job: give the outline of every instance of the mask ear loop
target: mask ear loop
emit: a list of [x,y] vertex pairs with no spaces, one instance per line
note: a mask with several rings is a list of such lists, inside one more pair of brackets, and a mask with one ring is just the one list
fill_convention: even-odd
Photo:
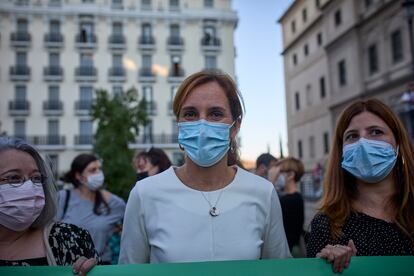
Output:
[[184,147],[180,144],[179,145],[180,150],[184,151]]

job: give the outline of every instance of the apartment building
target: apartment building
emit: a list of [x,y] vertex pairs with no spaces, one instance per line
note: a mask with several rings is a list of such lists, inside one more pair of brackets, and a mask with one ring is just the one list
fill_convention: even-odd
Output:
[[150,123],[142,129],[131,149],[142,150],[152,146],[164,148],[174,164],[180,163],[184,155],[177,145],[177,129],[172,110],[172,100],[180,83],[187,75],[206,68],[218,68],[234,76],[234,64],[235,52],[233,35],[237,24],[237,13],[231,9],[231,0],[32,0],[6,0],[0,2],[0,89],[2,95],[0,103],[0,133],[24,138],[52,160],[56,174],[68,169],[71,161],[77,154],[91,150],[96,126],[91,119],[90,112],[95,96],[95,89],[105,89],[114,95],[133,87],[137,89],[140,97],[147,101]]
[[288,124],[289,150],[290,154],[303,160],[308,171],[314,168],[317,163],[326,164],[336,121],[342,110],[354,100],[375,97],[390,105],[403,120],[413,137],[414,114],[408,105],[413,106],[414,93],[407,93],[409,83],[413,81],[412,62],[410,52],[409,30],[402,5],[403,1],[381,0],[362,1],[358,0],[295,0],[279,20],[283,30],[285,81],[285,89]]

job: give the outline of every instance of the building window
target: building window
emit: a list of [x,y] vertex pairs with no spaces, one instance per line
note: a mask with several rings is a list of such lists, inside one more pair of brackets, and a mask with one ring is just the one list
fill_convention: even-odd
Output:
[[403,60],[403,43],[402,39],[401,30],[397,30],[391,33],[391,46],[392,56],[392,60],[394,64],[399,62]]
[[307,11],[305,7],[302,11],[302,19],[305,24],[307,20]]
[[143,23],[145,24],[142,24],[142,36],[146,38],[150,38],[152,35],[152,29],[151,24],[147,23]]
[[291,22],[291,30],[293,34],[296,32],[296,24],[294,20]]
[[308,44],[305,44],[304,47],[304,55],[307,56],[308,56],[309,52],[309,49]]
[[152,120],[148,120],[146,125],[144,126],[143,135],[143,143],[153,143],[153,124]]
[[306,87],[306,101],[308,106],[311,106],[313,102],[312,92],[312,88],[310,84],[309,83]]
[[340,25],[341,25],[342,21],[342,19],[341,10],[337,10],[334,15],[334,20],[336,28],[337,27]]
[[122,55],[120,54],[116,54],[112,55],[112,66],[115,68],[123,68],[122,57]]
[[112,25],[112,34],[115,36],[122,36],[123,34],[123,26],[121,22],[114,22]]
[[80,120],[79,125],[79,139],[78,143],[81,144],[92,144],[93,136],[93,122],[89,120]]
[[153,97],[153,90],[152,86],[143,86],[143,101],[145,102],[146,106],[146,111],[148,115],[154,115],[155,107]]
[[80,56],[80,66],[83,67],[89,67],[87,68],[93,67],[93,58],[92,54],[86,53],[81,53]]
[[48,120],[48,138],[53,141],[49,141],[53,144],[57,144],[59,141],[58,142],[59,130],[59,121],[54,119],[52,120]]
[[27,53],[25,52],[16,52],[16,66],[19,67],[23,67],[27,66]]
[[367,9],[373,4],[373,0],[365,0],[365,6]]
[[121,96],[122,96],[123,92],[123,87],[118,85],[114,86],[112,88],[112,93],[114,97]]
[[324,154],[328,154],[329,152],[329,134],[330,133],[326,132],[323,134],[324,148]]
[[27,100],[27,93],[26,86],[22,85],[19,85],[15,87],[15,107],[18,109],[25,109]]
[[152,0],[141,0],[141,8],[144,9],[150,9],[152,4],[151,1]]
[[317,42],[318,46],[322,46],[323,41],[322,37],[322,33],[318,33],[317,36]]
[[17,22],[17,33],[28,33],[28,23],[27,19],[18,19]]
[[303,158],[302,143],[301,139],[300,141],[299,139],[297,143],[298,151],[298,155],[299,159]]
[[14,121],[14,135],[16,138],[20,138],[24,140],[26,140],[26,121],[21,119],[19,119]]
[[316,157],[315,156],[315,141],[314,136],[310,136],[309,139],[309,156],[312,158]]
[[180,37],[180,26],[177,24],[171,24],[170,27],[170,36],[173,37],[177,38]]
[[90,109],[92,104],[93,98],[93,87],[91,86],[81,86],[80,89],[80,104],[79,108],[82,110],[86,110]]
[[207,8],[213,8],[214,4],[213,0],[204,0],[204,7]]
[[292,59],[294,65],[297,65],[297,55],[295,54],[293,54]]
[[49,24],[50,32],[52,34],[60,34],[60,22],[56,20],[51,20]]
[[205,25],[203,28],[203,45],[215,45],[219,42],[217,42],[216,34],[216,30],[215,26],[211,25]]
[[300,96],[299,92],[296,92],[295,95],[295,106],[296,110],[300,110]]
[[183,76],[183,74],[181,66],[181,57],[177,55],[173,55],[172,57],[171,55],[171,71],[170,75],[174,77],[178,77]]
[[371,75],[377,73],[379,68],[378,63],[378,55],[377,46],[378,45],[374,44],[368,47],[368,58],[369,74]]
[[60,66],[60,62],[59,53],[50,53],[49,56],[49,65],[50,67],[54,67],[55,68]]
[[205,56],[205,68],[208,69],[216,69],[217,67],[217,60],[216,56]]
[[94,24],[91,22],[81,22],[80,25],[80,37],[79,42],[84,43],[91,43],[95,42],[94,35]]
[[338,75],[339,85],[341,86],[345,86],[347,83],[347,79],[346,64],[345,60],[342,60],[338,62]]
[[319,80],[320,88],[320,96],[321,98],[325,98],[326,96],[325,78],[323,77],[322,76]]
[[179,0],[169,0],[169,4],[170,8],[174,8],[175,9],[179,7]]
[[48,86],[48,99],[50,103],[58,103],[59,101],[59,86],[52,85],[54,86]]

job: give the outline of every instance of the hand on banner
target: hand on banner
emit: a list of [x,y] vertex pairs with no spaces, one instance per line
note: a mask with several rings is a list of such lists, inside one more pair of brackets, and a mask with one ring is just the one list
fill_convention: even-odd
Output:
[[334,245],[328,245],[318,253],[317,253],[316,257],[326,259],[327,261],[332,263],[333,268],[333,272],[344,272],[342,271],[350,265],[351,257],[356,255],[357,250],[352,240],[349,241],[347,246],[338,244]]
[[81,276],[85,275],[97,264],[97,260],[94,258],[87,259],[87,258],[83,256],[76,260],[77,261],[73,264],[72,269],[73,273]]

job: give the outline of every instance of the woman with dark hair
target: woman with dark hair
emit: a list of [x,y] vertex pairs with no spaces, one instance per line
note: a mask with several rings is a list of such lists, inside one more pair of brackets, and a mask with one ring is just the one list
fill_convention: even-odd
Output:
[[89,230],[103,264],[110,264],[112,260],[112,254],[108,242],[117,224],[123,219],[125,208],[125,204],[124,200],[104,189],[103,190],[104,179],[104,175],[102,171],[101,162],[94,154],[79,154],[73,161],[71,165],[71,170],[64,176],[63,180],[73,184],[74,190],[63,190],[59,192],[59,205],[57,218],[65,222],[74,224]]
[[184,164],[179,167],[171,167],[163,172],[138,182],[131,192],[128,200],[121,243],[120,263],[154,263],[281,258],[291,257],[285,235],[280,205],[276,192],[270,182],[244,170],[236,165],[238,159],[236,137],[241,124],[243,112],[241,97],[233,80],[226,74],[216,71],[202,71],[186,78],[180,86],[175,97],[173,107],[178,125],[178,142],[186,154]]
[[338,119],[328,165],[324,181],[324,193],[319,211],[311,223],[311,227],[307,245],[307,257],[319,257],[324,258],[333,263],[334,271],[342,271],[349,263],[352,255],[364,256],[383,255],[414,255],[414,150],[404,126],[390,108],[377,99],[371,99],[364,101],[360,100],[347,107],[342,113]]
[[0,137],[0,266],[65,265],[73,266],[73,272],[84,276],[98,261],[98,255],[88,232],[74,225],[54,221],[56,214],[56,190],[53,175],[48,165],[34,148],[22,140],[6,137]]

